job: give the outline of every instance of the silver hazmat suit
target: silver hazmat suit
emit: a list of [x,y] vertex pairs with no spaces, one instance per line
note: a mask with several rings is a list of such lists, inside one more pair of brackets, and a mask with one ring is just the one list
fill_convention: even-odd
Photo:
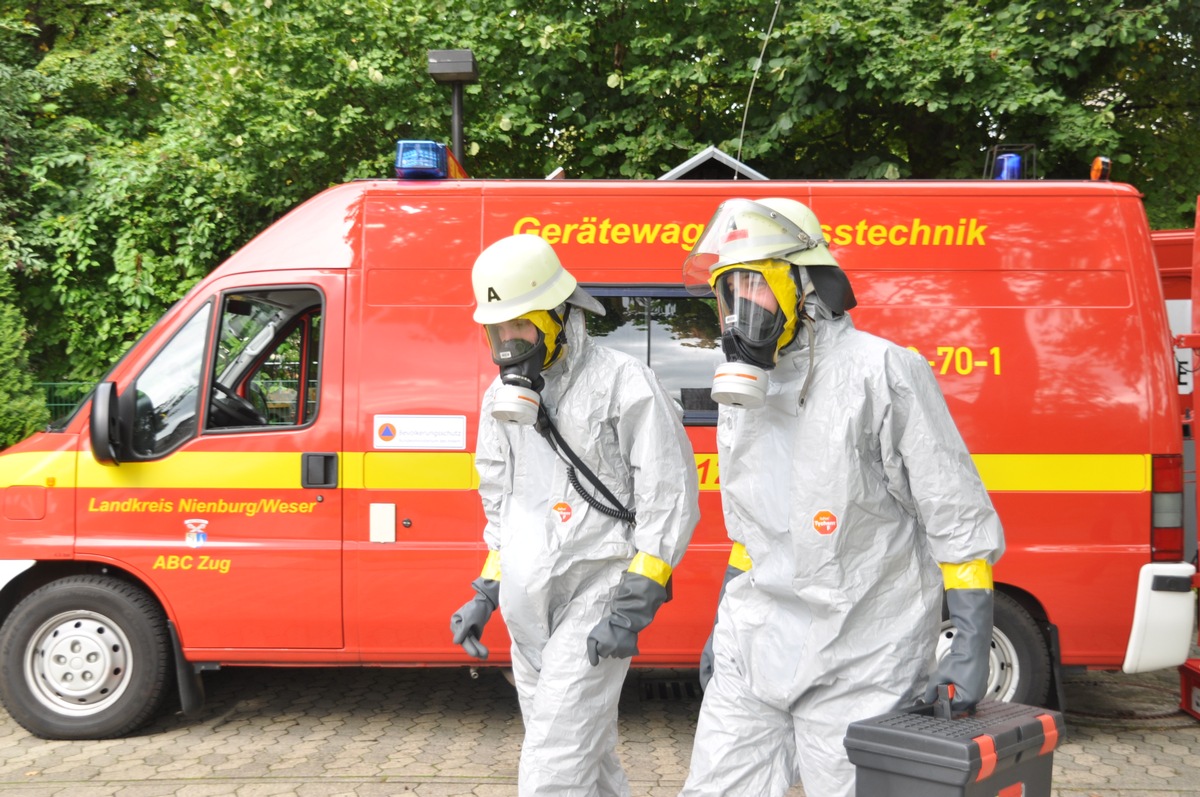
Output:
[[693,452],[674,404],[648,366],[624,354],[595,344],[585,334],[583,313],[576,308],[567,320],[567,355],[544,372],[543,404],[567,443],[624,505],[636,511],[636,528],[589,507],[568,481],[565,464],[532,426],[496,422],[489,411],[499,380],[491,385],[482,403],[476,461],[487,524],[484,533],[489,549],[499,551],[501,572],[499,606],[512,640],[513,669],[525,728],[519,771],[519,795],[629,795],[629,784],[616,755],[618,698],[631,660],[602,657],[597,667],[588,663],[586,639],[590,631],[609,613],[614,592],[637,551],[677,566],[699,518],[697,474]]
[[720,407],[718,446],[723,507],[729,536],[745,546],[753,567],[727,584],[714,632],[715,672],[704,694],[685,795],[782,795],[800,779],[809,797],[853,797],[855,772],[842,745],[848,723],[916,702],[933,667],[943,588],[939,564],[983,559],[994,564],[1004,548],[1002,527],[951,417],[928,363],[914,352],[855,329],[848,314],[833,318],[817,299],[813,380],[802,408],[798,399],[810,365],[807,334],[797,332],[804,344],[783,355],[773,372],[765,406],[754,410]]

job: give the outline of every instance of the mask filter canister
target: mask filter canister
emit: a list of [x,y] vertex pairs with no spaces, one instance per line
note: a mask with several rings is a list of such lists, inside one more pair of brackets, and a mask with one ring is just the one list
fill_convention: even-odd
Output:
[[523,425],[533,425],[536,421],[540,405],[540,397],[537,392],[528,388],[513,384],[503,384],[497,391],[493,401],[492,416],[498,421]]
[[764,406],[766,393],[769,385],[769,373],[763,369],[745,362],[727,362],[720,365],[715,372],[711,393],[712,399],[719,404],[747,409],[756,409]]

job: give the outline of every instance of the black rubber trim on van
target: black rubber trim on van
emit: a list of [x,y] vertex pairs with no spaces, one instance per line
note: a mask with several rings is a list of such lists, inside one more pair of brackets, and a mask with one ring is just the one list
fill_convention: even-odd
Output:
[[1191,576],[1179,576],[1157,575],[1152,578],[1151,591],[1176,592],[1186,593],[1191,591]]

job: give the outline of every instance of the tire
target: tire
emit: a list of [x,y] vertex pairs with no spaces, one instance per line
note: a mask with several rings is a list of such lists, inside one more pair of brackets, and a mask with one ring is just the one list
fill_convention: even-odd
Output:
[[45,739],[86,740],[124,737],[148,722],[160,709],[170,686],[172,653],[164,613],[156,601],[143,589],[110,576],[71,576],[50,583],[31,593],[17,605],[0,629],[0,700],[14,720],[35,736]]
[[[987,690],[984,700],[994,700],[1040,706],[1045,706],[1048,699],[1051,680],[1051,661],[1046,639],[1036,623],[1020,604],[1001,591],[994,594],[993,629]],[[943,620],[937,646],[938,660],[948,651],[956,630],[950,620]]]

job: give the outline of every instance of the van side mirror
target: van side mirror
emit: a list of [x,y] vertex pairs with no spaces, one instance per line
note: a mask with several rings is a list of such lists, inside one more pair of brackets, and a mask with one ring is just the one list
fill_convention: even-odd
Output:
[[120,427],[116,386],[115,382],[102,382],[95,388],[92,399],[90,417],[90,441],[94,458],[101,464],[114,464],[119,465],[120,439],[119,431]]

